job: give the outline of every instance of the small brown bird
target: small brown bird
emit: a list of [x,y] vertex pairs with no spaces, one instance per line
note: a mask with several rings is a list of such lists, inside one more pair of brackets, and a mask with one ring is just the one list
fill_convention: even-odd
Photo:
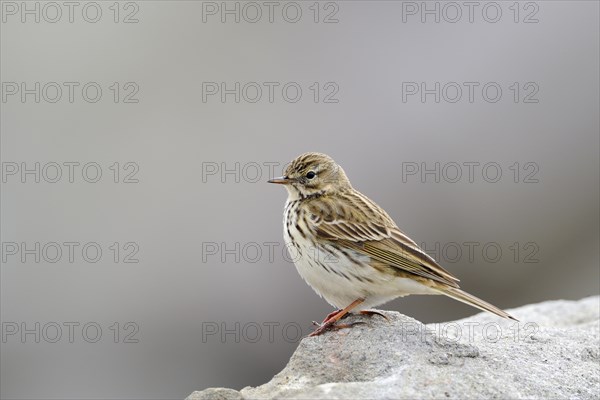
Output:
[[412,294],[443,294],[470,305],[505,318],[516,319],[499,308],[461,290],[457,284],[459,280],[443,268],[411,239],[401,231],[387,213],[370,199],[352,187],[343,169],[331,158],[324,154],[311,152],[300,155],[289,164],[283,177],[272,179],[269,183],[283,184],[288,192],[283,221],[285,242],[293,256],[299,274],[318,294],[338,309],[327,316],[323,322],[310,336],[318,335],[331,328],[348,327],[344,325],[333,326],[336,322],[351,312],[359,312],[365,314],[382,314],[364,309],[385,303],[395,298]]

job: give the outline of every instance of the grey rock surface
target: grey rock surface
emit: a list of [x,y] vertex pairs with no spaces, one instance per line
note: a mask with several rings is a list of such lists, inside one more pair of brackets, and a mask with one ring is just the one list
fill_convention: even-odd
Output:
[[482,399],[538,399],[543,398],[600,399],[600,295],[576,301],[550,301],[509,310],[520,322],[509,321],[484,313],[465,319],[447,323],[426,325],[396,312],[383,311],[390,321],[379,317],[351,316],[344,321],[362,323],[351,328],[328,332],[321,336],[304,338],[284,369],[269,382],[259,387],[247,387],[239,391],[221,388],[212,388],[192,393],[187,400],[214,399],[353,399],[357,398],[398,399]]

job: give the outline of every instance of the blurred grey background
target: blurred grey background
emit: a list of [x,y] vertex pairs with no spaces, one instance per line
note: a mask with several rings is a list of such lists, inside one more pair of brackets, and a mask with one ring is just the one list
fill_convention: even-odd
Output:
[[[462,288],[504,308],[552,299],[576,299],[599,293],[599,3],[591,1],[477,2],[472,10],[460,3],[375,1],[295,2],[258,3],[173,1],[76,2],[72,9],[60,3],[2,1],[1,54],[2,265],[1,270],[1,397],[9,399],[151,399],[182,398],[194,390],[212,386],[240,387],[263,383],[282,368],[313,321],[333,310],[302,281],[283,249],[281,224],[285,190],[264,182],[304,151],[327,152],[344,167],[354,186],[383,206],[399,226],[461,279]],[[412,296],[383,305],[426,322],[450,321],[478,311],[448,298]]]

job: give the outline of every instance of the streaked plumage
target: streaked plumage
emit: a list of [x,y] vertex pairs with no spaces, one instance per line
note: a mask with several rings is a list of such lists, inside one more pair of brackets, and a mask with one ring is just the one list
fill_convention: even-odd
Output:
[[461,290],[457,284],[458,279],[443,268],[411,239],[401,231],[387,213],[370,199],[352,187],[342,168],[328,156],[320,153],[306,153],[294,159],[287,168],[283,177],[274,179],[268,182],[284,184],[289,193],[284,212],[284,237],[299,273],[315,291],[335,307],[342,309],[358,299],[363,299],[354,311],[376,306],[398,297],[413,294],[444,294],[455,299],[506,318],[512,318],[509,314],[486,302]]

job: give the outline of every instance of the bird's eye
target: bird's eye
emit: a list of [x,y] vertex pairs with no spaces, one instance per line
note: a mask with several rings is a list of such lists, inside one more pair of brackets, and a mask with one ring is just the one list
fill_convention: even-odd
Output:
[[306,174],[306,178],[310,180],[312,180],[314,177],[315,179],[316,173],[312,171],[310,171]]

